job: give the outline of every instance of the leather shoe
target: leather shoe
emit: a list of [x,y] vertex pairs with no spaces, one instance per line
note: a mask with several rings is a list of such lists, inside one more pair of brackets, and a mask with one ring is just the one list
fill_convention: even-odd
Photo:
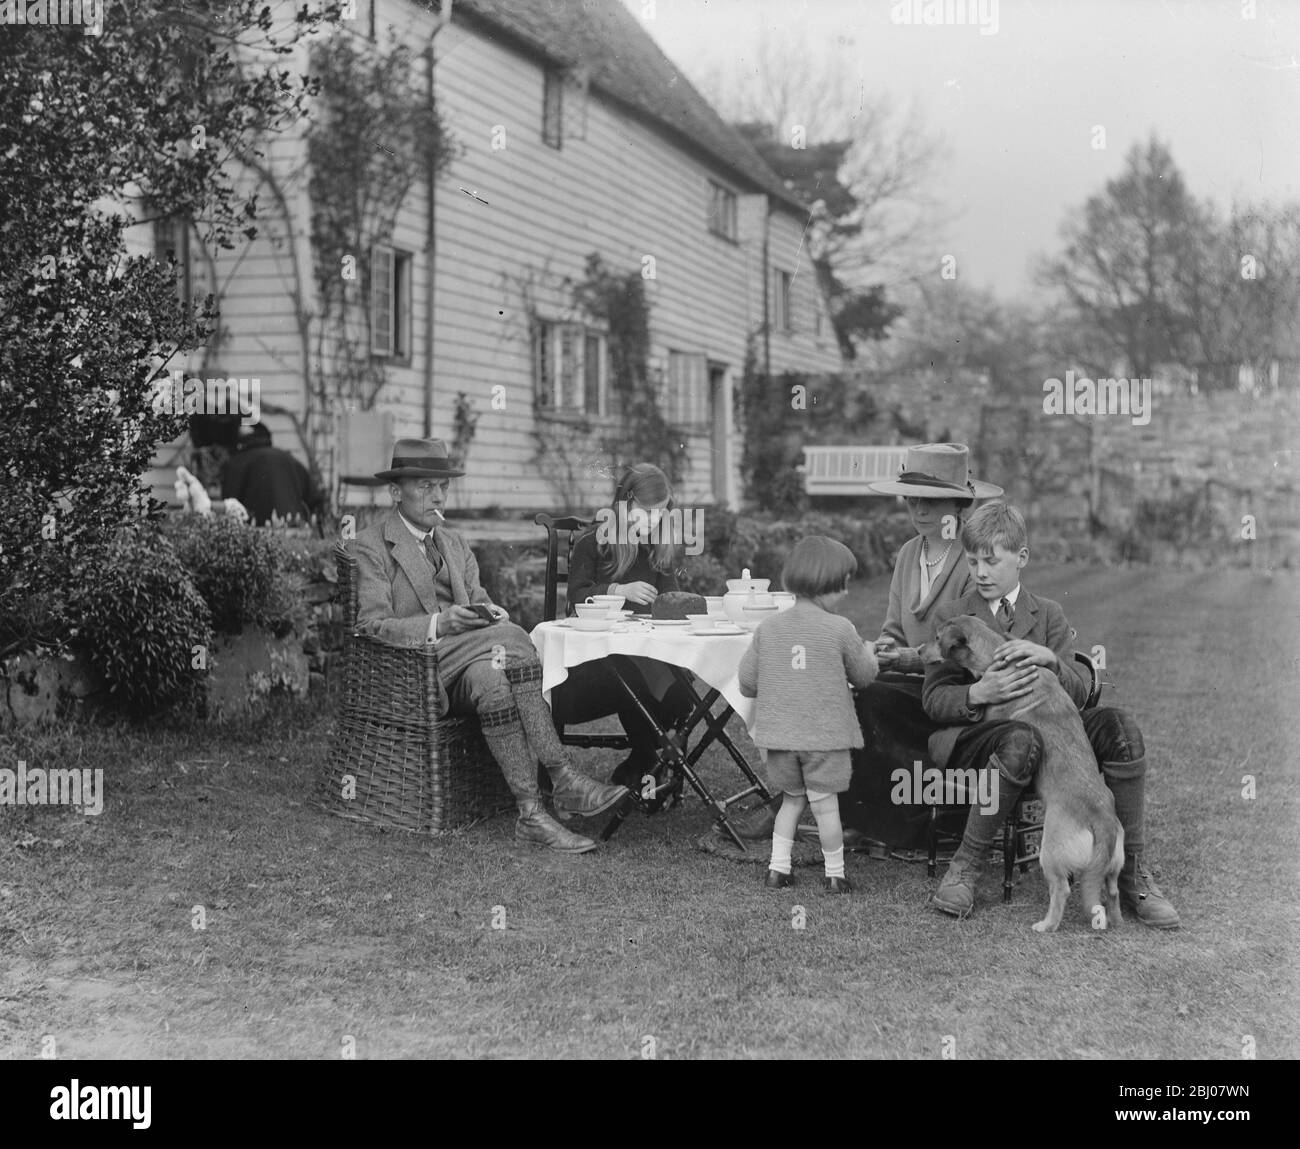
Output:
[[621,785],[608,785],[597,782],[566,766],[552,772],[553,790],[552,800],[557,814],[563,817],[575,815],[594,816],[607,810],[629,795],[627,788]]
[[1180,918],[1174,907],[1163,895],[1139,856],[1129,854],[1117,879],[1122,910],[1150,927],[1160,929],[1176,929],[1180,927]]
[[771,838],[774,829],[776,814],[783,800],[779,796],[753,810],[736,815],[729,815],[728,820],[738,836],[748,840],[757,840]]
[[766,889],[779,889],[788,887],[795,884],[795,880],[792,874],[786,874],[773,870],[769,869],[766,876],[765,885]]
[[576,854],[588,852],[597,849],[597,843],[591,839],[572,833],[553,820],[545,811],[540,802],[529,801],[519,804],[519,815],[515,828],[515,837],[517,841],[546,846],[558,852]]
[[839,894],[847,894],[852,892],[853,888],[852,884],[847,877],[836,877],[826,876],[823,883],[825,889],[828,893]]
[[967,917],[973,910],[975,887],[979,874],[979,870],[974,870],[955,860],[950,865],[932,899],[932,905],[943,912],[961,918]]

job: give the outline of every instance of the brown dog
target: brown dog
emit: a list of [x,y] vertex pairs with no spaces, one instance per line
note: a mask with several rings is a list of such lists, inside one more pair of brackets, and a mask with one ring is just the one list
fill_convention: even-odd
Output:
[[[1050,901],[1046,917],[1032,926],[1039,933],[1057,930],[1069,895],[1069,877],[1077,877],[1096,929],[1105,929],[1109,921],[1122,922],[1116,880],[1124,861],[1123,830],[1115,814],[1113,797],[1102,779],[1077,708],[1053,671],[1039,667],[1036,683],[1028,696],[987,707],[986,720],[1021,720],[1038,729],[1046,750],[1037,773],[1036,788],[1046,807],[1039,861],[1049,883]],[[994,651],[1007,640],[984,622],[971,614],[945,621],[937,630],[936,645],[940,656],[980,677],[994,659]]]

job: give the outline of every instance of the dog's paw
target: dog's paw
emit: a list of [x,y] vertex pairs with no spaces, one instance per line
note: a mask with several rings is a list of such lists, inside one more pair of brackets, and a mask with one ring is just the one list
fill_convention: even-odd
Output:
[[1051,923],[1047,918],[1033,924],[1032,929],[1037,932],[1054,932],[1058,928]]

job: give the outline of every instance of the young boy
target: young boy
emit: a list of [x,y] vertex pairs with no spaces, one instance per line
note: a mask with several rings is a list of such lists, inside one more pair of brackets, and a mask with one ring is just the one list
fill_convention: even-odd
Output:
[[[936,908],[962,918],[973,910],[975,887],[1005,820],[1025,788],[1031,784],[1043,754],[1043,741],[1034,726],[1018,721],[983,721],[984,707],[1026,695],[1038,666],[1053,670],[1078,707],[1086,702],[1089,685],[1074,661],[1071,628],[1059,603],[1035,596],[1020,584],[1020,572],[1029,560],[1025,520],[1015,507],[998,503],[985,505],[968,518],[960,537],[976,589],[939,609],[938,623],[967,613],[983,619],[1007,637],[994,662],[978,680],[968,670],[947,662],[928,664],[923,692],[923,708],[933,720],[947,724],[929,739],[930,754],[939,767],[995,769],[1000,787],[994,814],[972,806],[961,843],[932,901]],[[1141,733],[1133,719],[1120,709],[1097,707],[1080,715],[1124,831],[1125,864],[1118,880],[1123,911],[1154,928],[1177,929],[1180,917],[1157,887],[1143,862],[1144,838],[1145,749]]]

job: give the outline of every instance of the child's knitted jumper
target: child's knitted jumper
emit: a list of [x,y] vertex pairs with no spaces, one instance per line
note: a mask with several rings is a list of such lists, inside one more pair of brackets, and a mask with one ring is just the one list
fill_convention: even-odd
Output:
[[849,685],[865,686],[875,679],[879,668],[872,647],[864,644],[850,621],[802,598],[793,607],[764,621],[755,631],[752,643],[741,662],[738,673],[742,695],[757,698],[756,719],[750,734],[755,744],[766,749],[829,750],[861,748],[864,744]]

